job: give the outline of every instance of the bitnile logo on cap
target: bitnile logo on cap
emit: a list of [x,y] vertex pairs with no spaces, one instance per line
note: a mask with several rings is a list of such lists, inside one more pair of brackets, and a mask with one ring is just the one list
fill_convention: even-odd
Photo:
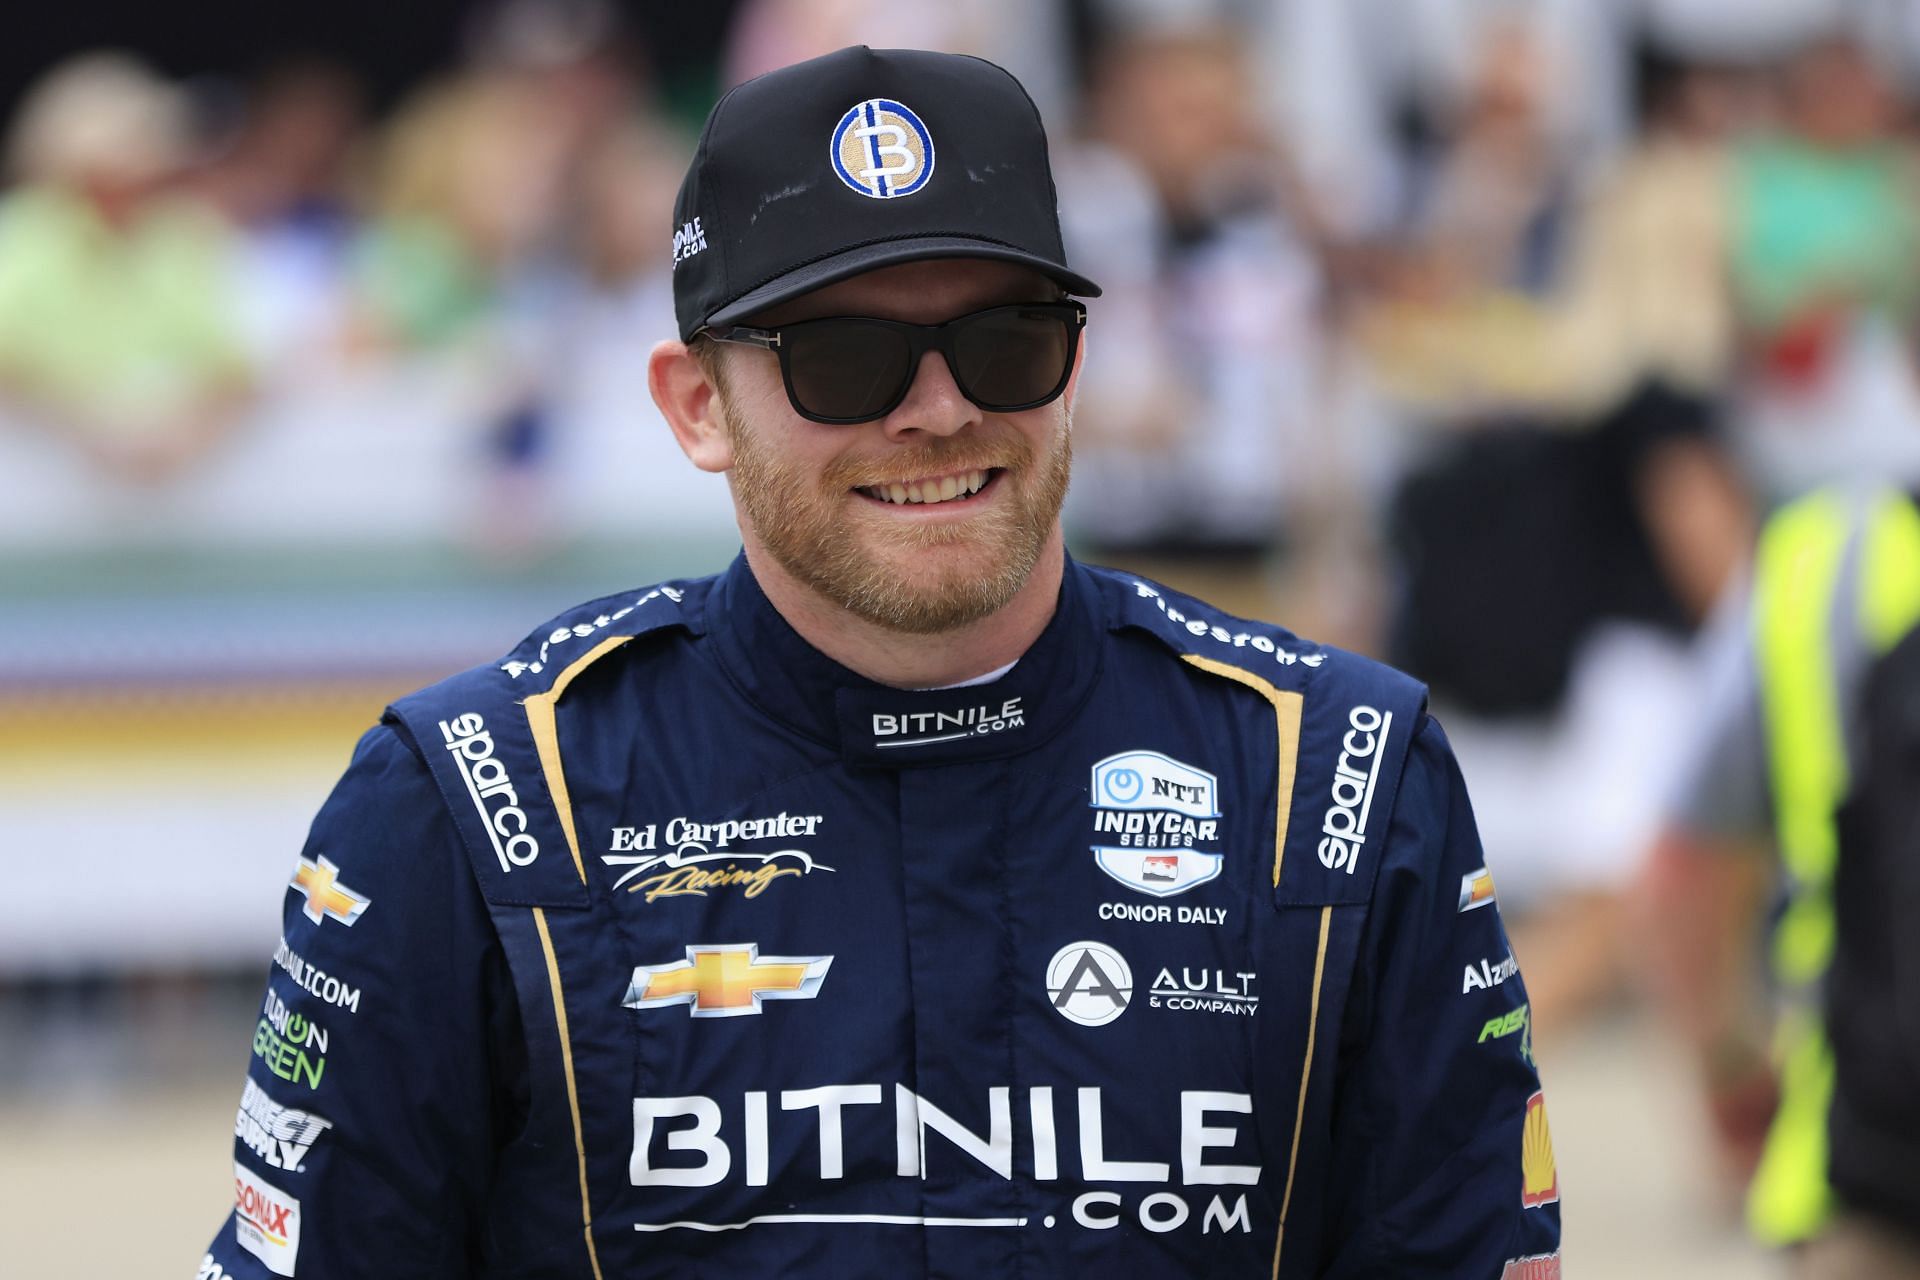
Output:
[[834,131],[829,152],[834,171],[850,188],[870,198],[889,199],[913,194],[923,188],[934,170],[935,148],[927,128],[915,113],[898,101],[876,98],[856,104],[842,117]]

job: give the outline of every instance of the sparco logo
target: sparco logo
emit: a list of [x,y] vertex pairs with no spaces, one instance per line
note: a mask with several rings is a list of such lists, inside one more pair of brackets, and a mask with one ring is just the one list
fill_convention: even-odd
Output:
[[1025,726],[1022,699],[1014,696],[999,704],[985,704],[948,711],[878,713],[872,714],[872,730],[878,747],[883,749],[919,746],[1000,732]]
[[279,1104],[251,1080],[247,1078],[235,1123],[235,1135],[271,1167],[300,1172],[306,1155],[332,1123],[312,1113]]
[[452,753],[504,873],[533,863],[540,852],[536,839],[527,832],[528,821],[504,764],[495,757],[495,744],[480,715],[471,712],[439,724],[448,750]]
[[1392,715],[1362,704],[1350,710],[1348,732],[1344,734],[1331,788],[1332,806],[1326,811],[1318,854],[1323,865],[1330,869],[1344,868],[1351,875],[1355,870],[1366,839],[1367,826],[1379,768],[1391,730]]

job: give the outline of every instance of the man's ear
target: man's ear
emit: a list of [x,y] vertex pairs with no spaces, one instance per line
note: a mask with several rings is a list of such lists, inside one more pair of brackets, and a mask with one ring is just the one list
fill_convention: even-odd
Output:
[[670,340],[657,343],[648,357],[648,385],[653,398],[687,458],[702,471],[723,473],[733,466],[733,449],[723,416],[719,390],[702,365],[683,342]]

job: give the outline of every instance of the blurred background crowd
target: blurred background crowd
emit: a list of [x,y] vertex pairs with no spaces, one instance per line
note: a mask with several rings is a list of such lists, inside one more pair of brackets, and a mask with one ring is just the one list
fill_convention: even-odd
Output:
[[[507,0],[344,9],[325,27],[219,4],[159,20],[81,3],[64,33],[6,54],[0,228],[0,807],[0,1112],[18,1140],[60,1149],[80,1118],[35,1124],[40,1100],[206,1087],[201,1168],[155,1147],[154,1167],[207,1183],[179,1239],[211,1233],[223,1203],[220,1107],[231,1105],[288,866],[356,734],[392,695],[499,652],[560,606],[666,575],[717,570],[736,546],[724,485],[683,463],[645,393],[645,352],[672,331],[670,208],[699,123],[719,91],[761,71],[851,43],[975,51],[1015,71],[1047,119],[1071,261],[1107,289],[1092,306],[1068,525],[1075,550],[1395,662],[1426,680],[1462,759],[1531,993],[1546,1063],[1606,1107],[1656,1107],[1639,1078],[1693,1070],[1633,1009],[1660,976],[1637,926],[1647,852],[1678,809],[1700,738],[1712,637],[1732,625],[1759,521],[1817,485],[1920,476],[1920,5],[1901,0],[864,0]],[[1597,1124],[1590,1174],[1564,1138],[1570,1252],[1615,1250],[1622,1275],[1769,1273],[1729,1226],[1734,1183],[1681,1099],[1662,1116]],[[1681,1196],[1658,1259],[1577,1225],[1606,1168]]]

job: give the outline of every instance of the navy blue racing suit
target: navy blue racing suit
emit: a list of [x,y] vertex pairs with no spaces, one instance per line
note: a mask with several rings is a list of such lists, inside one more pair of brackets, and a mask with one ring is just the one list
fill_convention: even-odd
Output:
[[202,1277],[1067,1277],[1557,1277],[1560,1194],[1525,1002],[1457,766],[1416,682],[1374,663],[1218,611],[1140,579],[1069,562],[1054,619],[1010,673],[974,687],[907,692],[868,682],[811,649],[769,605],[742,558],[725,574],[607,598],[560,617],[507,657],[399,701],[363,739],[295,867],[235,1128],[235,1208],[201,1266]]

